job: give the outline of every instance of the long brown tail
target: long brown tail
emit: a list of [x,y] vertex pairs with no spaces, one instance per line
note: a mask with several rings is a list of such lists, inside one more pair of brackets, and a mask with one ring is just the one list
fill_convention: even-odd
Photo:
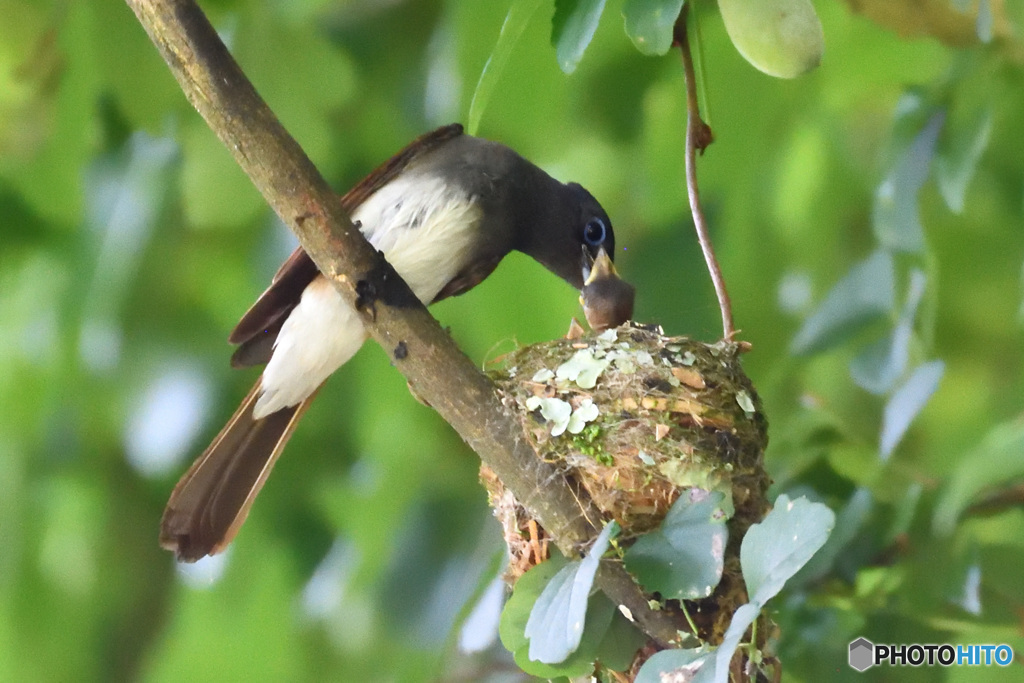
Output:
[[313,394],[297,405],[279,411],[258,420],[252,417],[261,382],[257,381],[236,412],[206,450],[196,460],[176,485],[165,509],[161,522],[160,543],[163,548],[174,551],[178,560],[192,562],[225,549],[237,533],[277,459],[312,399]]

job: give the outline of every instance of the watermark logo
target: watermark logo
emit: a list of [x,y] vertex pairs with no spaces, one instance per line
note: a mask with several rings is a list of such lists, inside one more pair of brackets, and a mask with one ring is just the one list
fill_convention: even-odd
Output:
[[859,672],[863,672],[874,664],[873,657],[874,644],[863,637],[861,637],[850,643],[848,659],[850,666]]
[[887,664],[891,666],[988,666],[1007,666],[1013,661],[1014,651],[1006,644],[995,645],[991,644],[954,645],[950,644],[875,644],[861,636],[849,644],[848,664],[860,673],[875,665]]

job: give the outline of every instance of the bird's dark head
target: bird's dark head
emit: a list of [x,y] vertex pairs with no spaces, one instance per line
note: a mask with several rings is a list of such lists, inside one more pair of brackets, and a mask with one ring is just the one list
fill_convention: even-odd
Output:
[[609,255],[614,254],[615,239],[611,221],[599,202],[583,187],[575,183],[563,184],[553,180],[549,186],[553,191],[543,201],[544,210],[525,221],[527,225],[523,232],[527,239],[519,248],[576,288],[582,289],[586,276],[584,271],[597,257],[602,248]]

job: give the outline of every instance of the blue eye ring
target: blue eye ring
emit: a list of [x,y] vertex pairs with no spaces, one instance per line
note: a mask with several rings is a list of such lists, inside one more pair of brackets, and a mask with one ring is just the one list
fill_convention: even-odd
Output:
[[586,224],[583,231],[583,238],[585,243],[592,247],[597,247],[603,244],[607,237],[607,228],[604,221],[601,218],[595,217],[589,220]]

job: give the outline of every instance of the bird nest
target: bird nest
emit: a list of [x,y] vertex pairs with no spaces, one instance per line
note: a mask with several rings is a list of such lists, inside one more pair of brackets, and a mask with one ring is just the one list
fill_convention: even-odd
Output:
[[[740,355],[747,345],[727,340],[709,344],[682,337],[666,337],[659,329],[627,325],[596,335],[557,340],[522,348],[502,358],[499,367],[491,372],[504,403],[518,416],[524,434],[540,458],[555,465],[607,518],[616,520],[622,528],[621,544],[657,527],[672,504],[682,493],[696,489],[723,492],[734,510],[726,553],[726,573],[717,593],[733,593],[728,602],[736,606],[747,600],[738,568],[739,543],[750,525],[761,520],[768,508],[765,493],[770,481],[763,468],[763,454],[767,441],[767,424],[755,389],[740,367]],[[510,582],[540,559],[537,548],[544,543],[544,533],[491,472],[483,470],[482,477],[497,515],[503,523],[511,557]]]

